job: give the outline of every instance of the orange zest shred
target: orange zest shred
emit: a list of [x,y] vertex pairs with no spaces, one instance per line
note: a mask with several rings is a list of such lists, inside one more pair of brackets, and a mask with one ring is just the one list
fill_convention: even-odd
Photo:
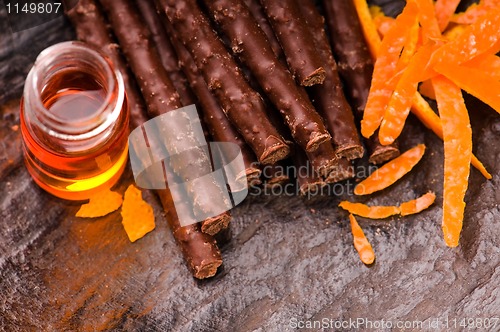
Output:
[[432,0],[416,0],[417,4],[419,8],[419,21],[422,27],[423,39],[424,43],[430,40],[438,40],[442,38],[441,33],[437,19],[434,4]]
[[460,0],[436,0],[435,7],[436,17],[439,24],[440,31],[444,31],[448,25],[460,2]]
[[[439,117],[432,109],[425,99],[418,93],[416,93],[413,101],[413,105],[411,111],[425,126],[433,131],[435,135],[442,139],[443,139],[442,124],[441,120]],[[481,172],[482,175],[487,179],[492,179],[492,175],[490,174],[482,163],[476,156],[472,155],[472,159],[471,162],[474,167]]]
[[430,192],[414,200],[402,203],[400,206],[370,206],[360,203],[354,203],[346,201],[342,201],[338,206],[352,214],[371,219],[383,219],[400,214],[403,216],[419,213],[431,206],[434,202],[436,197],[434,193]]
[[382,145],[387,145],[391,144],[398,138],[402,131],[410,111],[414,96],[418,88],[418,82],[422,80],[420,77],[426,70],[429,61],[436,46],[430,43],[420,48],[417,54],[412,58],[406,69],[403,73],[388,103],[379,131],[379,140]]
[[442,76],[438,76],[432,79],[436,94],[438,107],[443,125],[444,153],[444,181],[443,204],[443,213],[442,226],[445,243],[450,247],[454,247],[458,246],[463,220],[465,206],[464,197],[468,186],[468,182],[472,152],[472,133],[470,125],[469,117],[460,88],[448,79]]
[[353,238],[354,246],[358,253],[362,262],[368,265],[372,264],[375,260],[375,254],[373,249],[371,245],[365,235],[362,229],[359,225],[354,216],[351,213],[349,216]]
[[490,10],[473,24],[466,28],[465,31],[454,39],[445,44],[435,52],[434,57],[436,63],[447,63],[461,64],[485,53],[495,54],[500,51],[500,21],[497,17],[500,17],[500,6]]
[[133,242],[141,238],[155,228],[155,219],[152,207],[142,199],[142,192],[133,185],[130,185],[125,192],[123,204],[121,212],[122,218],[122,223],[126,233],[130,241]]
[[346,201],[342,201],[338,206],[351,213],[363,217],[373,219],[384,219],[396,215],[400,213],[399,207],[395,206],[368,206],[364,204],[360,203],[354,203]]
[[371,86],[361,125],[361,131],[363,136],[368,138],[374,133],[381,123],[385,110],[397,82],[394,78],[398,75],[397,66],[401,52],[407,40],[407,36],[406,32],[412,27],[417,19],[418,9],[414,1],[409,1],[402,12],[396,19],[393,27],[384,38],[380,47],[378,56],[375,62]]
[[496,55],[487,53],[477,57],[465,63],[463,65],[475,69],[488,75],[493,79],[500,81],[500,57]]
[[437,196],[433,192],[429,192],[418,198],[417,199],[402,203],[399,207],[400,213],[403,216],[420,213],[422,211],[430,207],[434,202]]
[[420,29],[418,19],[418,15],[414,19],[413,24],[408,31],[407,38],[402,51],[396,67],[396,72],[399,72],[405,69],[413,56],[417,50],[420,33]]
[[477,71],[476,69],[465,66],[461,66],[454,63],[442,63],[435,66],[435,70],[449,79],[462,89],[484,102],[500,113],[500,94],[498,93],[500,90],[500,82],[487,73]]
[[371,175],[361,182],[355,187],[354,192],[357,195],[367,195],[384,189],[392,185],[410,171],[422,158],[425,152],[426,148],[424,144],[419,144],[399,156],[376,170]]
[[[366,0],[353,0],[358,15],[363,32],[366,41],[373,59],[376,59],[381,43],[380,37],[379,37],[376,26],[372,18],[372,14]],[[381,7],[377,7],[382,16],[384,16],[380,8]]]
[[76,214],[76,217],[85,218],[95,218],[104,216],[119,209],[122,204],[122,196],[119,194],[108,189],[99,192],[94,195],[90,198],[88,203],[82,205]]
[[468,7],[465,12],[456,14],[452,16],[451,21],[452,22],[460,24],[472,24],[476,22],[476,21],[487,13],[489,9],[493,8],[499,4],[494,2],[497,0],[480,0],[479,4],[475,3]]

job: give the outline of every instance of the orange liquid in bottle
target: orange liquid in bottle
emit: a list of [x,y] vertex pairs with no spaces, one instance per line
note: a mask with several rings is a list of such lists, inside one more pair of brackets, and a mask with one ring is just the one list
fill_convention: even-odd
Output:
[[61,123],[56,134],[42,125],[32,125],[22,108],[28,105],[21,103],[21,124],[24,146],[25,162],[29,172],[37,184],[49,193],[65,199],[76,200],[86,199],[96,192],[112,186],[117,182],[125,167],[128,154],[128,115],[126,97],[122,94],[122,102],[116,106],[122,108],[120,115],[108,128],[94,135],[85,136],[99,125],[98,119],[106,119],[107,113],[100,117],[109,102],[116,99],[115,90],[110,93],[94,73],[72,68],[56,72],[46,82],[40,92],[40,98],[46,117],[53,120],[55,124]]

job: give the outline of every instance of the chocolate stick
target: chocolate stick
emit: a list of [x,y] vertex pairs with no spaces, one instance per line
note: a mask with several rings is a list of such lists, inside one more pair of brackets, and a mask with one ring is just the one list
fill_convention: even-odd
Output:
[[334,59],[329,42],[324,29],[324,19],[318,11],[313,0],[303,0],[301,3],[301,11],[310,29],[318,53],[325,64],[325,82],[321,85],[316,85],[311,88],[314,103],[325,119],[327,126],[331,133],[336,150],[337,155],[351,160],[360,158],[364,155],[364,150],[356,126],[353,113],[350,106],[345,97],[337,69],[337,65]]
[[[228,142],[236,144],[240,148],[246,170],[242,176],[246,176],[247,180],[250,185],[255,184],[259,181],[261,171],[258,167],[257,160],[254,153],[250,150],[248,146],[237,131],[230,122],[214,96],[210,91],[204,79],[199,72],[194,60],[189,52],[181,42],[176,38],[176,34],[171,27],[168,20],[165,25],[180,65],[201,105],[204,121],[213,139],[219,142]],[[240,176],[237,176],[237,182]]]
[[282,162],[276,164],[270,165],[266,165],[263,169],[263,175],[265,179],[265,186],[272,189],[272,188],[281,186],[288,182],[290,178],[286,171],[286,168]]
[[294,164],[296,168],[296,176],[300,194],[304,196],[309,196],[321,193],[321,190],[326,184],[322,177],[318,175],[314,172],[309,160],[304,152],[300,150],[294,152],[293,158]]
[[[127,0],[102,0],[100,1],[108,15],[114,32],[119,41],[123,51],[138,82],[147,105],[149,116],[155,117],[181,107],[179,96],[161,62],[160,57],[148,29],[143,23],[136,7]],[[159,135],[163,140],[170,156],[170,163],[173,170],[187,184],[186,189],[193,202],[194,215],[204,220],[202,228],[213,234],[222,228],[227,227],[229,220],[228,213],[217,214],[221,207],[231,205],[224,196],[221,186],[212,175],[208,174],[212,169],[208,154],[201,147],[206,144],[195,136],[193,131],[184,128],[191,128],[193,124],[185,117],[176,117],[175,120],[163,121],[159,130]],[[204,188],[205,192],[201,195],[198,188]],[[205,219],[206,214],[214,217]]]
[[354,168],[351,163],[350,161],[349,161],[345,158],[339,158],[336,167],[333,169],[325,180],[328,183],[335,183],[348,179],[355,177],[355,173]]
[[163,0],[158,0],[158,7],[165,12],[168,19],[177,33],[177,37],[186,47],[193,57],[198,68],[204,76],[209,88],[217,97],[227,116],[256,154],[260,162],[264,164],[272,164],[287,157],[290,150],[277,131],[270,122],[265,113],[265,106],[260,95],[253,90],[245,80],[237,65],[211,27],[209,22],[194,0],[181,0],[177,1]]
[[[373,70],[373,62],[366,43],[354,5],[351,0],[325,0],[323,2],[332,44],[335,57],[338,63],[338,71],[346,86],[345,91],[355,111],[357,117],[361,119],[363,114],[370,87]],[[390,160],[400,154],[396,144],[386,146],[382,146],[378,140],[378,134],[374,134],[367,142],[370,152],[370,162],[378,164]]]
[[[133,128],[141,125],[149,119],[145,116],[146,110],[143,100],[133,81],[128,74],[128,68],[119,52],[118,45],[113,43],[104,17],[93,0],[80,0],[77,5],[66,12],[66,14],[75,28],[78,39],[96,47],[102,50],[111,60],[124,78],[130,110],[130,122]],[[170,194],[168,190],[156,191],[167,213],[169,225],[188,265],[194,276],[200,279],[213,276],[218,268],[222,263],[221,255],[216,243],[212,237],[200,231],[200,226],[196,224],[185,227],[180,226]],[[151,196],[151,191],[143,190],[143,196]]]
[[295,141],[306,151],[314,151],[322,143],[330,139],[330,135],[324,125],[323,120],[315,110],[304,89],[297,86],[292,76],[285,66],[277,59],[265,34],[261,29],[243,0],[203,0],[210,14],[229,38],[232,50],[239,59],[251,70],[253,75],[263,89],[270,100],[281,113]]
[[325,78],[325,74],[324,65],[316,51],[311,34],[303,17],[300,9],[295,0],[262,0],[260,1],[278,39],[284,51],[289,66],[300,84],[304,86],[311,86],[317,84],[322,84]]
[[137,4],[146,25],[151,33],[153,40],[160,55],[160,59],[168,75],[176,90],[179,94],[182,105],[187,106],[196,103],[196,97],[190,89],[186,78],[179,69],[179,65],[172,46],[169,41],[168,36],[164,28],[160,17],[156,11],[155,5],[153,1],[133,1]]
[[245,3],[260,27],[265,34],[275,54],[278,59],[282,59],[284,55],[283,50],[280,45],[268,20],[259,1],[260,0],[244,0]]
[[[168,187],[169,189],[156,191],[167,215],[167,219],[175,239],[180,247],[189,268],[194,276],[199,279],[209,278],[215,275],[219,266],[222,264],[221,254],[213,237],[200,231],[200,226],[195,221],[192,207],[187,199],[179,200],[174,205],[173,194],[179,197],[186,194],[183,190],[181,186]],[[187,226],[181,227],[179,220],[179,214],[184,218],[191,216],[193,223]],[[163,162],[164,172],[164,178],[167,179],[167,163]]]

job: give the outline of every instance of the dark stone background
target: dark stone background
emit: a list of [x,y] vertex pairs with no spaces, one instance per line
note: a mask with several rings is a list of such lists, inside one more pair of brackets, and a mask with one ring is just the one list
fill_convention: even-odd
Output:
[[[392,204],[411,199],[430,190],[437,192],[438,200],[432,208],[417,216],[379,221],[359,220],[377,255],[376,263],[371,267],[363,266],[353,246],[347,215],[336,207],[342,197],[325,197],[308,203],[298,197],[250,197],[240,206],[233,210],[232,239],[222,247],[224,267],[212,280],[196,281],[191,277],[168,229],[161,208],[154,200],[157,229],[133,245],[129,242],[121,225],[119,212],[94,220],[74,218],[78,206],[52,197],[41,190],[32,182],[21,162],[18,102],[9,100],[19,98],[24,78],[36,55],[46,46],[74,37],[68,24],[61,18],[40,27],[17,33],[10,33],[0,1],[0,191],[0,329],[5,331],[122,330],[205,331],[289,331],[291,319],[323,319],[346,320],[358,318],[430,322],[440,318],[440,331],[454,330],[443,325],[445,319],[500,317],[500,194],[496,189],[500,181],[500,118],[496,112],[467,97],[473,125],[475,152],[493,174],[491,182],[472,169],[461,245],[455,249],[446,248],[442,239],[441,224],[442,168],[443,158],[442,143],[412,118],[402,138],[403,150],[420,143],[428,145],[428,151],[420,164],[401,181],[389,189],[364,200],[374,204]],[[131,181],[130,170],[117,188],[121,193]],[[489,330],[500,331],[500,322]]]

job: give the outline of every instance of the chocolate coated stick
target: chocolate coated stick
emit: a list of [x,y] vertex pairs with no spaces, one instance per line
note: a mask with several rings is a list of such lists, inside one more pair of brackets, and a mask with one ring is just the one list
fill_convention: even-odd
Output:
[[330,139],[330,135],[324,125],[323,120],[314,108],[303,88],[297,86],[291,74],[283,64],[277,59],[267,38],[243,0],[203,0],[211,15],[228,38],[232,49],[236,56],[251,70],[253,75],[267,95],[269,99],[281,113],[295,141],[306,151],[314,151],[322,143]]
[[245,174],[237,175],[237,182],[241,176],[246,176],[247,180],[250,185],[255,184],[259,181],[261,171],[258,167],[257,160],[254,154],[237,131],[233,126],[218,103],[215,97],[210,91],[203,77],[200,73],[190,53],[181,42],[177,39],[176,34],[167,20],[165,25],[176,53],[180,67],[181,67],[191,87],[198,99],[200,104],[204,122],[208,128],[210,134],[213,139],[218,142],[228,142],[236,144],[240,148],[245,166]]
[[322,84],[325,78],[324,64],[315,49],[311,34],[303,17],[300,8],[295,0],[261,0],[262,5],[270,23],[284,51],[287,62],[299,83],[304,86],[311,86],[317,84]]
[[324,29],[324,18],[319,13],[313,0],[301,0],[301,11],[310,29],[318,53],[325,64],[325,79],[324,83],[320,85],[316,85],[311,88],[314,103],[321,114],[325,119],[326,124],[331,133],[336,150],[337,155],[351,160],[361,158],[365,152],[361,142],[355,122],[353,113],[350,106],[345,97],[337,69],[337,65],[334,59],[329,42]]
[[[148,29],[139,14],[137,7],[131,2],[127,0],[100,0],[110,20],[112,27],[140,87],[147,106],[150,117],[154,117],[182,107],[179,96],[160,60],[160,57]],[[212,232],[220,229],[227,225],[229,217],[227,213],[218,214],[220,207],[231,205],[224,196],[221,186],[212,175],[208,174],[212,168],[208,154],[200,147],[205,146],[204,138],[195,137],[194,132],[185,128],[192,128],[191,120],[186,117],[176,116],[175,120],[163,121],[158,129],[170,156],[170,165],[173,170],[186,184],[186,189],[193,202],[194,215],[204,220],[206,215],[216,216],[203,221],[204,228]],[[198,193],[200,187],[206,191],[202,194]]]
[[208,20],[199,8],[195,0],[157,0],[158,6],[166,15],[181,42],[185,45],[195,61],[198,68],[204,76],[209,88],[217,97],[227,116],[256,154],[260,162],[264,164],[272,164],[287,157],[291,150],[270,122],[265,113],[265,106],[259,94],[252,89],[244,78],[236,63],[212,29]]
[[[365,40],[357,14],[352,0],[324,0],[323,4],[331,39],[333,49],[338,65],[338,71],[344,82],[346,87],[345,92],[349,99],[358,118],[361,119],[364,111],[370,87],[373,70],[373,62]],[[378,140],[378,134],[376,134],[366,141],[370,151],[370,162],[378,164],[392,159],[399,155],[399,150],[396,143],[391,145],[382,146]]]
[[160,59],[170,79],[178,93],[182,104],[186,106],[196,103],[196,98],[190,88],[186,78],[179,69],[179,65],[175,53],[164,28],[160,17],[156,11],[155,5],[153,1],[133,0],[137,5],[141,13],[141,15],[150,32],[159,54],[160,54]]
[[[96,47],[102,50],[113,62],[116,68],[121,72],[124,79],[130,111],[130,123],[133,128],[141,125],[148,120],[143,99],[133,81],[128,74],[128,69],[119,51],[119,47],[112,40],[104,17],[93,0],[80,0],[75,7],[65,7],[72,8],[65,13],[75,28],[78,39]],[[174,204],[168,190],[156,191],[167,213],[169,225],[187,264],[195,277],[200,279],[213,276],[222,262],[221,254],[212,236],[202,233],[198,224],[191,225],[186,227],[181,227],[175,211]],[[143,195],[147,197],[151,195],[151,191],[143,190]]]
[[283,50],[280,45],[268,20],[259,1],[260,0],[244,0],[245,3],[260,27],[265,34],[277,58],[281,59],[284,55]]

